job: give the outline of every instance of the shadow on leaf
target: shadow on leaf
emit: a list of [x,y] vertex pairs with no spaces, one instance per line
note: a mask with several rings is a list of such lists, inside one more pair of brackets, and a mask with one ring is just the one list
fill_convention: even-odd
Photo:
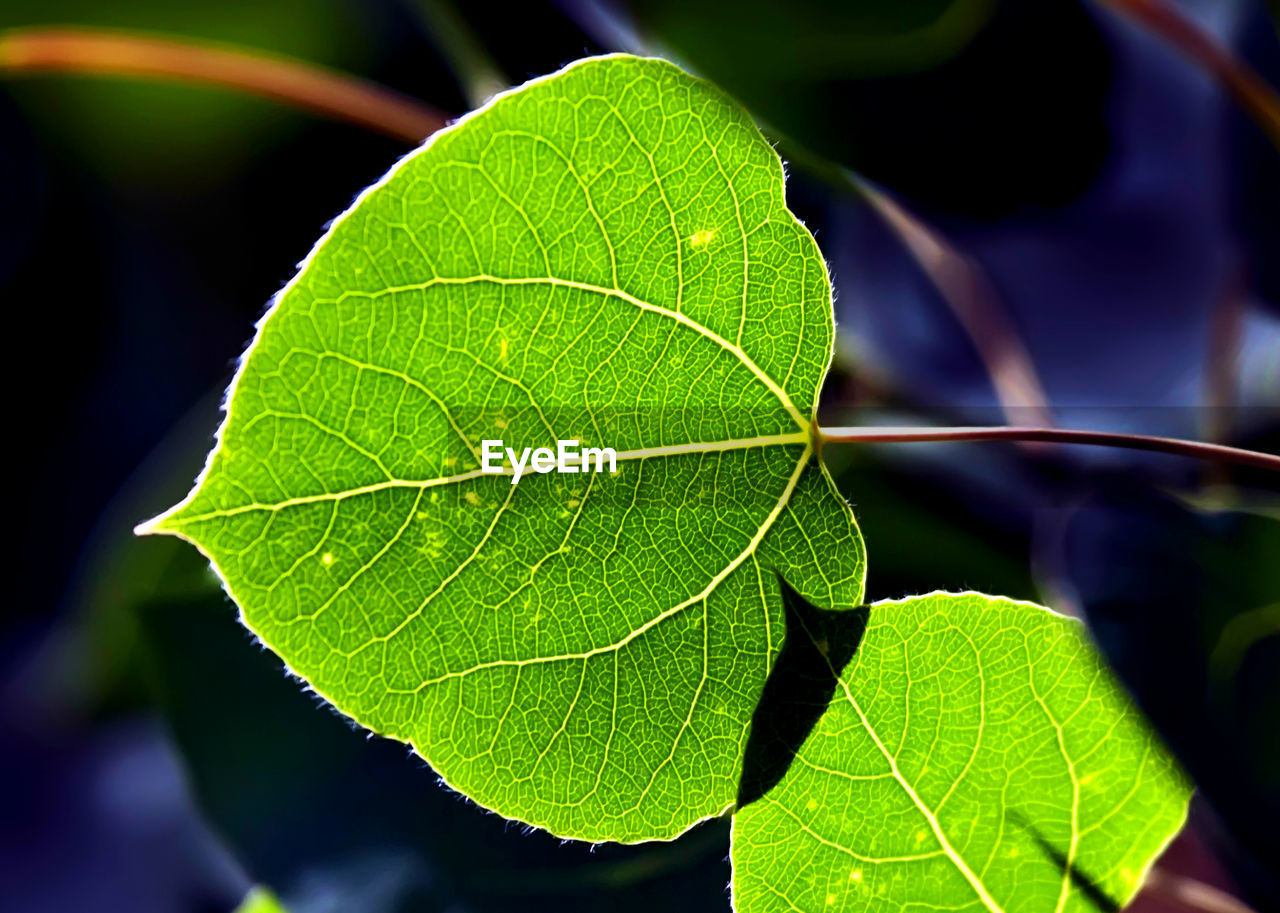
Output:
[[746,747],[737,803],[739,809],[762,797],[782,779],[805,740],[826,709],[838,684],[839,675],[855,654],[866,630],[869,614],[867,607],[837,611],[820,609],[809,602],[778,576],[785,611],[786,639],[753,714],[751,730]]
[[1055,865],[1059,870],[1067,873],[1072,884],[1094,908],[1105,913],[1118,913],[1122,906],[1109,896],[1099,883],[1073,863],[1069,863],[1066,854],[1054,847],[1026,817],[1015,811],[1008,811],[1005,816],[1011,821],[1026,830],[1041,850]]

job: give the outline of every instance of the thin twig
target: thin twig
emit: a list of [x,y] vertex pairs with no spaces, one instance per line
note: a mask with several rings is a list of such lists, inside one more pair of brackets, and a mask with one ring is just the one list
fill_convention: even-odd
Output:
[[445,57],[450,69],[462,88],[471,107],[478,108],[494,95],[510,85],[510,81],[487,51],[454,4],[445,0],[417,0],[416,7],[439,52]]
[[985,441],[1040,442],[1103,446],[1158,452],[1239,464],[1280,472],[1280,456],[1221,445],[1177,439],[1134,434],[1019,426],[974,426],[970,427],[844,427],[819,429],[819,435],[823,443],[885,443]]
[[935,230],[906,210],[901,204],[860,177],[850,174],[849,179],[857,190],[902,242],[958,320],[977,350],[1008,420],[1025,421],[1029,417],[1034,424],[1048,426],[1053,424],[1046,395],[1029,353],[984,271],[976,262],[959,251]]
[[1280,148],[1280,93],[1270,85],[1248,64],[1235,58],[1193,22],[1163,0],[1096,0],[1101,4],[1131,17],[1178,49],[1221,84],[1241,108],[1252,117],[1276,145]]
[[1045,391],[1028,351],[1007,312],[1006,307],[981,265],[883,190],[850,169],[835,164],[782,137],[776,137],[783,156],[837,187],[843,188],[865,201],[906,249],[968,335],[982,361],[1008,422],[1053,426],[1053,422]]
[[1189,909],[1198,910],[1204,913],[1256,913],[1252,908],[1235,897],[1209,884],[1154,867],[1148,874],[1143,891],[1177,903]]
[[448,122],[442,113],[414,99],[377,84],[310,64],[260,52],[172,39],[94,29],[40,28],[0,32],[0,73],[15,74],[66,72],[167,79],[221,86],[282,101],[416,145]]
[[1241,348],[1244,340],[1248,287],[1243,270],[1237,267],[1231,271],[1213,306],[1210,316],[1205,368],[1205,397],[1208,405],[1207,419],[1201,431],[1208,440],[1224,440],[1230,436],[1230,418],[1233,408],[1237,405]]

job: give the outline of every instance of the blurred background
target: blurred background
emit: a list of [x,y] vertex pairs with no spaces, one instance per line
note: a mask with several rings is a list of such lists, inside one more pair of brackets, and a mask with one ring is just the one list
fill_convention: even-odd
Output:
[[[824,425],[1037,423],[1190,437],[1276,452],[1280,429],[1280,128],[1265,129],[1173,35],[1196,35],[1231,65],[1280,84],[1277,8],[1258,0],[876,0],[703,3],[681,0],[470,2],[459,0],[0,0],[0,299],[4,304],[14,538],[0,639],[0,911],[233,911],[253,885],[268,885],[291,911],[728,910],[728,823],[710,822],[671,844],[593,848],[526,833],[450,794],[405,746],[365,736],[309,695],[248,634],[197,553],[175,540],[132,538],[131,526],[183,496],[210,446],[221,395],[258,316],[331,219],[412,145],[226,87],[68,73],[32,73],[15,63],[12,28],[55,25],[135,30],[285,55],[380,82],[451,117],[581,56],[619,49],[664,55],[717,82],[751,110],[789,162],[789,198],[829,258],[837,293],[838,359],[824,394]],[[1274,474],[1127,451],[979,443],[841,446],[829,454],[868,540],[870,599],[963,587],[1037,600],[1086,619],[1100,649],[1199,786],[1188,828],[1167,852],[1135,910],[1280,910],[1280,483]]]

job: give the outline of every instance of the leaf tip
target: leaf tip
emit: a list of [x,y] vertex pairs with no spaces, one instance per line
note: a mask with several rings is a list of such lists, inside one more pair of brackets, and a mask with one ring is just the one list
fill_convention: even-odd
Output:
[[173,519],[179,508],[175,507],[141,522],[134,526],[133,531],[134,536],[167,535],[175,535],[179,533],[172,523]]

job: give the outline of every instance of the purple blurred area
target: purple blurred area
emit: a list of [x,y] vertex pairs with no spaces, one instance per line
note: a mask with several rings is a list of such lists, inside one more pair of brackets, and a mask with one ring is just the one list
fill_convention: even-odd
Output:
[[[1280,326],[1274,289],[1259,281],[1280,255],[1275,223],[1280,205],[1280,158],[1258,128],[1247,122],[1213,81],[1157,36],[1103,8],[1091,10],[1113,73],[1101,108],[1110,147],[1092,184],[1075,199],[1053,208],[1022,202],[1016,216],[980,220],[925,204],[919,212],[983,268],[1026,344],[1051,402],[1070,426],[1076,409],[1094,426],[1194,437],[1202,432],[1199,410],[1209,406],[1206,383],[1214,314],[1233,305],[1244,310],[1238,405],[1276,407],[1280,400]],[[826,233],[840,300],[839,317],[865,351],[926,404],[989,410],[996,404],[985,369],[963,331],[883,222],[865,206],[834,206]],[[1280,40],[1264,41],[1270,23],[1255,3],[1188,4],[1185,11],[1222,42],[1248,46],[1261,70],[1280,68]]]
[[251,885],[245,874],[201,818],[187,786],[181,763],[161,725],[143,718],[92,727],[91,731],[56,734],[28,728],[9,718],[0,723],[5,747],[0,773],[6,784],[0,827],[0,881],[4,886],[4,909],[34,913],[109,909],[216,911],[233,909]]

